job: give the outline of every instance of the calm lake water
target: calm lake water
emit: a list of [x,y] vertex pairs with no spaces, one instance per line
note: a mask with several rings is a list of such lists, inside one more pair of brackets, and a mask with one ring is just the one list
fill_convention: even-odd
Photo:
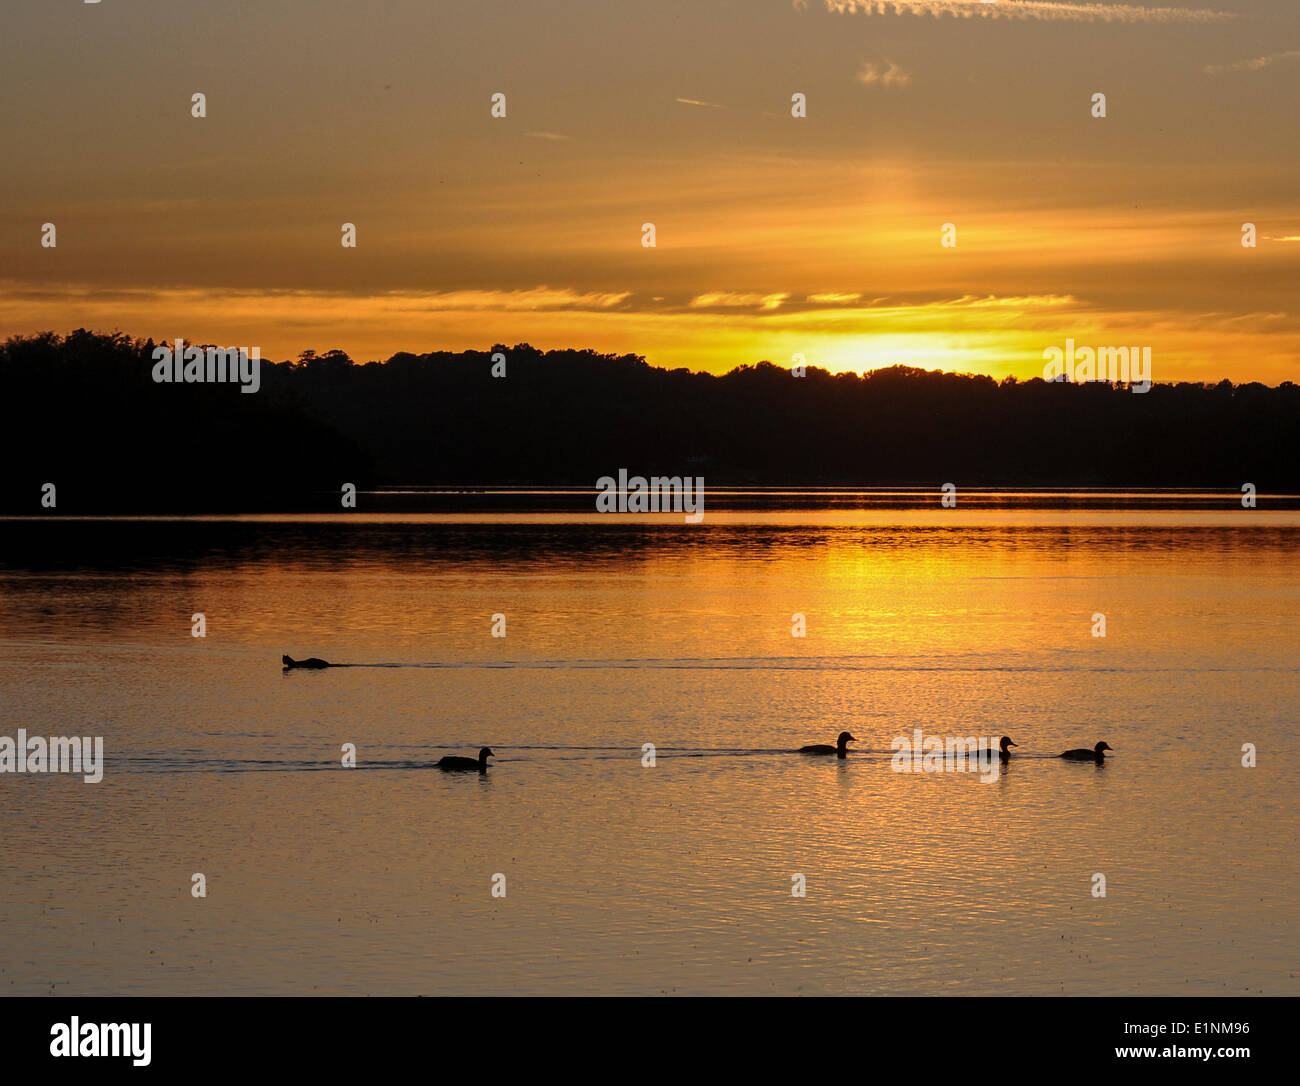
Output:
[[[0,734],[103,735],[107,764],[101,784],[55,775],[0,774],[0,991],[12,994],[1298,994],[1300,987],[1296,896],[1300,681],[1300,513],[1231,509],[978,506],[966,509],[808,508],[721,511],[703,522],[558,513],[165,521],[0,521]],[[894,773],[890,741],[917,728],[938,736],[1012,736],[1018,754],[990,784],[969,773]],[[440,774],[430,763],[487,744],[498,754],[487,776]],[[790,753],[846,729],[860,740],[844,762]],[[1116,751],[1104,767],[1047,757],[1105,739]],[[371,666],[282,674],[281,653]],[[343,743],[356,744],[358,767],[341,768]],[[206,875],[208,897],[190,896],[192,873]],[[1241,766],[1244,743],[1258,747],[1257,768]],[[207,637],[191,637],[193,613],[206,615]],[[506,637],[492,637],[493,614],[505,614]],[[806,616],[806,637],[792,637],[793,615]]]

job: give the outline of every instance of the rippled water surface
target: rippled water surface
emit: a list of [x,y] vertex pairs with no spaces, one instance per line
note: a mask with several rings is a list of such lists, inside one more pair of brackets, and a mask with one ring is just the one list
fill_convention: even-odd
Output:
[[[103,735],[107,765],[101,784],[53,775],[0,774],[0,989],[12,993],[1297,994],[1300,965],[1296,923],[1300,514],[1143,510],[984,510],[731,512],[694,525],[651,519],[516,514],[231,521],[0,521],[0,734]],[[894,773],[890,741],[917,728],[938,735],[1012,736],[1018,754],[991,783],[969,773]],[[431,762],[488,745],[498,754],[487,776],[439,774]],[[790,752],[846,729],[860,740],[844,762]],[[1104,767],[1047,757],[1102,738],[1116,749]],[[281,653],[370,666],[282,674]],[[208,897],[190,897],[192,873],[206,875]],[[357,745],[358,767],[340,767],[344,743]],[[1241,766],[1244,743],[1257,746],[1258,767]],[[206,615],[207,638],[190,636],[196,612]],[[505,614],[506,637],[491,637],[494,614]],[[1106,615],[1106,638],[1092,637],[1095,613]]]

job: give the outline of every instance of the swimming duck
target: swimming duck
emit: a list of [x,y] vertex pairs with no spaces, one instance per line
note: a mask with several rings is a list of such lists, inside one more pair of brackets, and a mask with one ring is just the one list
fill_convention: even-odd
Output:
[[295,660],[287,654],[282,656],[282,663],[285,669],[322,669],[337,666],[318,658],[310,658],[303,660]]
[[1097,743],[1093,749],[1079,748],[1064,751],[1059,757],[1070,760],[1104,762],[1104,750],[1114,750],[1105,741]]
[[836,745],[816,744],[802,747],[797,751],[804,754],[827,755],[833,754],[842,759],[846,757],[846,744],[851,741],[856,741],[855,737],[846,731],[839,734]]
[[487,759],[494,756],[493,750],[483,746],[480,751],[477,759],[457,756],[445,756],[435,764],[437,768],[446,771],[462,771],[475,770],[481,773],[485,773],[487,768]]
[[999,756],[1002,761],[1008,761],[1010,756],[1008,749],[1009,746],[1019,746],[1007,736],[1002,736],[999,745]]

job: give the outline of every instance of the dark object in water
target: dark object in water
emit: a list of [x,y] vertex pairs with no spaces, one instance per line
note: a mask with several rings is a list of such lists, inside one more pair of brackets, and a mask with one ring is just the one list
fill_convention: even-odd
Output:
[[1011,740],[1009,736],[1002,736],[999,745],[999,749],[997,753],[1002,761],[1008,761],[1010,757],[1008,746],[1018,746],[1018,744]]
[[436,768],[446,771],[466,771],[475,770],[481,773],[487,772],[487,758],[494,756],[493,750],[483,746],[480,751],[477,759],[458,756],[445,756],[435,764]]
[[847,732],[841,732],[838,737],[836,745],[816,744],[799,748],[798,753],[806,754],[825,755],[833,754],[842,759],[846,757],[846,744],[851,741],[856,741],[856,738]]
[[322,669],[337,666],[318,658],[310,658],[303,660],[295,660],[286,654],[282,656],[282,662],[285,670],[292,669]]
[[1105,761],[1103,751],[1108,750],[1114,750],[1105,741],[1097,743],[1093,749],[1078,748],[1065,751],[1059,757],[1070,760],[1083,761],[1093,761],[1100,764]]

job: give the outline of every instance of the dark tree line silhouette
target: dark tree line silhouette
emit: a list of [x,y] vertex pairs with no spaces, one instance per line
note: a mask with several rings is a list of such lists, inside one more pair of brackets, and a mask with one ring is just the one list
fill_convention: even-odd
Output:
[[[634,474],[703,475],[708,485],[1135,486],[1257,488],[1293,492],[1300,482],[1300,389],[1295,385],[1160,383],[1141,395],[1102,383],[1076,385],[934,372],[899,365],[860,376],[809,368],[802,378],[767,362],[741,366],[722,376],[652,367],[641,357],[570,350],[542,352],[526,344],[467,352],[399,353],[386,361],[355,364],[342,351],[304,352],[295,362],[262,363],[260,392],[243,395],[236,385],[158,384],[152,378],[154,341],[78,330],[64,337],[51,333],[11,338],[0,347],[0,386],[5,394],[0,509],[39,513],[42,484],[57,485],[58,512],[338,511],[340,486],[594,485],[597,478],[626,468]],[[505,377],[492,377],[494,353],[505,354]]]

